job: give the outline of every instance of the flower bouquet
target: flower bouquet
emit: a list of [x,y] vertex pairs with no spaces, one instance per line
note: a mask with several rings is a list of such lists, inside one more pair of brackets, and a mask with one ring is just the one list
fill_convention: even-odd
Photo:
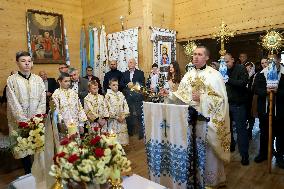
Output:
[[86,134],[83,138],[72,137],[63,139],[60,144],[61,145],[57,153],[54,157],[54,163],[51,167],[50,175],[54,177],[58,178],[62,180],[63,184],[67,184],[71,182],[84,183],[90,184],[91,183],[99,185],[100,184],[105,184],[109,179],[114,180],[120,179],[120,172],[129,172],[131,169],[130,165],[130,161],[126,158],[125,153],[121,145],[117,141],[116,136],[105,133],[99,134],[99,132],[93,132],[93,133]]
[[18,129],[12,131],[11,140],[11,147],[14,153],[16,158],[23,158],[29,155],[32,155],[38,152],[40,152],[44,150],[44,119],[46,118],[46,114],[37,114],[28,121],[26,122],[19,122],[18,125]]

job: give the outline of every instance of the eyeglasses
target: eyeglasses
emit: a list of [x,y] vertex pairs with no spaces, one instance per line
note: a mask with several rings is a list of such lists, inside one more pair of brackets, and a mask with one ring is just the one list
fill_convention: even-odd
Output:
[[67,67],[60,67],[59,70],[66,68],[69,68]]
[[86,70],[89,71],[94,71],[92,70]]

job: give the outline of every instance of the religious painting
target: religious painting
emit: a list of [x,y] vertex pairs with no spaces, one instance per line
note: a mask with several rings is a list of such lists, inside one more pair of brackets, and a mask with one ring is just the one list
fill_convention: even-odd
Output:
[[159,44],[158,46],[159,50],[157,51],[159,51],[158,56],[159,54],[159,60],[160,66],[169,66],[169,65],[171,61],[171,42],[167,42],[159,41],[158,44]]
[[65,63],[65,56],[66,58],[64,43],[64,32],[63,17],[61,14],[51,13],[41,11],[33,10],[27,10],[27,27],[28,47],[29,51],[32,55],[34,63]]
[[153,42],[153,63],[155,63],[159,66],[160,72],[165,74],[164,75],[166,76],[169,69],[169,64],[175,61],[176,57],[176,31],[162,28],[158,28],[154,27],[152,29],[151,41]]

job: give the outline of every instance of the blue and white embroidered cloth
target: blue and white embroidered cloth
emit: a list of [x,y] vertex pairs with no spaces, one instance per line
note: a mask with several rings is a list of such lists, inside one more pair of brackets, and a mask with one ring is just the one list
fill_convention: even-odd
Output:
[[[147,155],[149,174],[151,180],[172,189],[178,189],[193,188],[193,170],[192,166],[193,158],[191,129],[188,125],[188,106],[184,105],[162,104],[158,103],[144,102],[143,105],[144,118],[146,151]],[[198,188],[204,188],[205,184],[204,175],[206,160],[206,142],[207,124],[204,122],[198,122],[197,132],[196,130],[197,138],[197,180]]]

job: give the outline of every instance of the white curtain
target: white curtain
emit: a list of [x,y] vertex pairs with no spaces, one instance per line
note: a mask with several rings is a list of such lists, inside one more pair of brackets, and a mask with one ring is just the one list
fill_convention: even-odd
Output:
[[99,33],[97,28],[93,28],[94,34],[94,75],[98,77],[100,76],[100,71],[101,73],[100,66],[100,52],[99,48],[100,50],[99,45]]
[[100,54],[99,59],[100,57],[100,62],[99,75],[96,77],[99,77],[100,81],[103,82],[105,73],[108,71],[108,67],[107,63],[108,59],[107,49],[106,38],[105,26],[103,24],[102,27],[100,37],[100,48],[99,50]]
[[108,44],[109,56],[109,60],[117,60],[118,64],[118,70],[122,71],[123,72],[127,70],[128,68],[128,60],[132,58],[136,59],[137,67],[138,65],[138,27],[135,28],[126,30],[119,32],[108,34]]

